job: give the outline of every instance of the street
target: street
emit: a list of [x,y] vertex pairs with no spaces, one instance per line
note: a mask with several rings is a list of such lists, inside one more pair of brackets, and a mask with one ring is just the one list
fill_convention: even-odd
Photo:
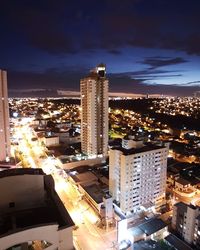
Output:
[[42,168],[45,173],[53,176],[55,184],[55,188],[58,194],[70,215],[76,226],[75,230],[73,232],[73,238],[76,249],[87,250],[117,249],[116,246],[116,229],[108,229],[107,231],[98,227],[96,223],[100,220],[98,216],[85,200],[82,199],[81,195],[77,189],[68,181],[67,182],[66,173],[61,169],[62,165],[60,161],[53,156],[48,156],[48,150],[45,146],[40,140],[37,136],[35,132],[31,127],[31,119],[16,122],[15,125],[12,136],[14,140],[18,141],[18,144],[12,144],[12,151],[13,157],[18,157],[21,161],[21,167],[36,168]]

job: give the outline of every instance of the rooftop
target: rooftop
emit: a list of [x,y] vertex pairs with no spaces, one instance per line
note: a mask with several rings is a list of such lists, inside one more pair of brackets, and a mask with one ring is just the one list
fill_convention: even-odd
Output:
[[[0,172],[0,179],[6,177],[18,175],[42,175],[44,182],[43,188],[44,192],[43,201],[39,206],[38,204],[33,204],[26,208],[26,199],[24,199],[23,204],[15,207],[15,205],[5,210],[0,210],[0,236],[6,234],[11,234],[14,232],[23,230],[32,227],[37,227],[46,224],[57,224],[59,229],[66,228],[74,225],[72,220],[54,188],[54,181],[52,175],[45,175],[41,169],[29,169],[13,169],[7,170]],[[26,190],[19,191],[19,196],[23,196],[26,192]],[[12,202],[15,203],[15,201]]]
[[183,186],[191,184],[190,183],[190,182],[182,178],[179,178],[175,181],[177,182],[183,185]]
[[54,208],[53,207],[49,207],[45,206],[47,207],[41,207],[29,209],[25,210],[15,211],[5,214],[1,217],[0,231],[0,235],[8,233],[13,231],[14,230],[22,229],[24,228],[31,227],[31,228],[39,225],[50,224],[57,224],[57,217],[58,217]]
[[160,219],[156,218],[152,218],[154,219],[150,219],[147,221],[142,221],[142,223],[138,225],[128,229],[131,235],[136,236],[145,235],[143,234],[149,235],[153,234],[158,231],[168,226],[167,225],[167,224]]
[[45,175],[45,174],[42,169],[25,168],[24,168],[11,168],[13,169],[8,169],[4,171],[0,171],[0,178],[8,177],[9,176],[24,175]]
[[91,196],[94,201],[98,204],[103,202],[103,197],[105,197],[106,193],[107,192],[103,191],[103,188],[105,188],[105,186],[100,187],[100,185],[95,184],[91,184],[91,185],[84,187],[83,187],[87,193]]
[[[98,180],[98,178],[90,171],[88,171],[84,173],[78,173],[78,172],[76,173],[76,171],[72,171],[72,172],[69,173],[71,177],[75,182],[83,184],[83,183],[87,183],[87,182],[91,183]],[[74,173],[75,172],[75,173],[76,174],[72,174]]]
[[178,203],[177,203],[173,206],[175,206],[180,210],[184,211],[184,213],[187,209],[187,204],[183,203],[184,202],[180,202]]
[[134,154],[141,153],[149,151],[161,149],[166,148],[163,146],[159,146],[151,144],[147,145],[146,145],[140,148],[136,148],[126,149],[121,146],[115,146],[111,149],[113,150],[117,150],[121,151],[124,155],[130,155]]
[[188,170],[186,169],[190,170],[192,168],[193,164],[188,163],[184,162],[173,161],[173,163],[171,164],[169,163],[168,167],[170,171],[174,173],[178,173],[183,170]]
[[58,228],[69,227],[74,225],[74,224],[64,207],[63,213],[61,210],[60,205],[52,199],[51,199],[47,202],[46,206],[33,208],[24,210],[14,211],[10,211],[1,215],[0,217],[1,221],[0,226],[0,237],[1,237],[6,234],[12,234],[14,230],[15,231],[20,231],[27,228],[31,228],[49,224],[57,224]]
[[144,223],[138,226],[145,234],[150,235],[168,226],[167,225],[167,224],[160,219],[156,218],[152,218],[154,219],[151,219]]
[[59,137],[55,135],[50,135],[52,136],[45,136],[46,139],[51,138],[59,138]]
[[136,226],[136,227],[129,228],[128,230],[130,234],[134,237],[142,235],[144,235],[144,234],[143,230]]

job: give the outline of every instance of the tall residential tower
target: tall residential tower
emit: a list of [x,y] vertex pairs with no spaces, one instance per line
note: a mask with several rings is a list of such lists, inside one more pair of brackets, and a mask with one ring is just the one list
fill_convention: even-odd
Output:
[[0,70],[0,161],[5,161],[7,157],[10,157],[10,138],[9,119],[9,112],[7,86],[7,75],[6,71]]
[[100,155],[105,156],[107,155],[108,139],[108,81],[106,77],[106,69],[104,64],[99,64],[95,69],[91,71],[89,75],[80,81],[81,97],[81,106],[82,110],[81,117],[81,138],[82,152],[87,154],[89,156],[96,156]]

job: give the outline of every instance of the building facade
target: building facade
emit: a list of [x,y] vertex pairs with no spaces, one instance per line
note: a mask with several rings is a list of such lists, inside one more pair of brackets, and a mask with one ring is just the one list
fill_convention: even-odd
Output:
[[178,202],[180,203],[175,204],[173,208],[172,227],[186,242],[195,246],[200,247],[200,207],[192,205],[188,205],[182,202]]
[[7,75],[6,71],[0,70],[0,161],[4,161],[8,158],[6,157],[10,157],[10,135],[9,116],[9,109],[8,100],[7,81]]
[[90,72],[89,76],[85,78],[80,80],[81,100],[81,142],[82,152],[90,156],[96,157],[100,155],[105,156],[107,155],[108,141],[108,81],[106,77],[106,69],[104,64],[99,64],[94,70]]
[[[168,146],[144,145],[139,141],[137,141],[126,143],[122,141],[122,145],[126,145],[126,147],[115,147],[110,150],[109,171],[109,190],[114,199],[118,203],[121,210],[126,214],[137,212],[137,210],[141,208],[146,209],[159,207],[163,205],[165,201],[166,178],[167,166]],[[129,149],[127,145],[131,146]]]

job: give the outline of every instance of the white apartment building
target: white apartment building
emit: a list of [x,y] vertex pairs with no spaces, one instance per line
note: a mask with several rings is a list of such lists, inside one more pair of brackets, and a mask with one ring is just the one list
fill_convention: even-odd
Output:
[[189,205],[182,202],[178,202],[180,203],[175,204],[173,208],[172,227],[187,243],[195,245],[199,250],[200,244],[200,207],[189,204],[191,205]]
[[109,169],[109,189],[110,193],[119,205],[120,209],[126,214],[135,212],[142,207],[146,209],[161,206],[165,201],[166,176],[167,166],[168,146],[159,146],[151,144],[147,145],[143,145],[141,141],[126,140],[122,142],[122,146],[113,148],[110,150]]
[[0,70],[0,161],[5,161],[7,157],[10,157],[10,136],[9,117],[9,112],[7,84],[7,75],[6,71]]
[[81,142],[82,152],[88,154],[86,155],[95,157],[100,155],[105,156],[107,155],[108,141],[108,81],[106,77],[106,69],[104,64],[99,64],[94,70],[90,72],[89,76],[86,77],[80,81],[81,99],[81,110],[82,108],[81,117]]

